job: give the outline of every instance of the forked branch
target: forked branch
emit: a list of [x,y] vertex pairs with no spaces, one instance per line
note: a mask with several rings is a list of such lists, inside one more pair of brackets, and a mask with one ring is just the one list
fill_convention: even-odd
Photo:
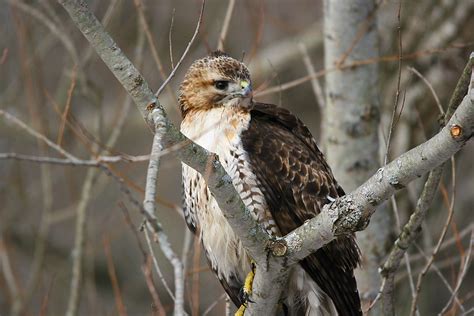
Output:
[[255,222],[242,202],[229,177],[221,165],[216,155],[208,152],[182,135],[167,118],[165,111],[138,71],[125,56],[88,8],[84,0],[59,0],[77,26],[130,95],[152,130],[155,123],[163,127],[165,147],[175,147],[177,157],[183,162],[200,172],[209,175],[208,186],[228,221],[250,254],[257,263],[257,274],[254,286],[254,303],[250,304],[246,314],[251,315],[271,314],[281,293],[286,275],[279,267],[285,267],[298,261],[328,243],[339,235],[348,234],[365,228],[376,207],[415,178],[443,163],[458,151],[472,137],[474,130],[474,93],[471,86],[456,112],[445,128],[431,139],[401,156],[382,168],[358,189],[326,206],[322,213],[286,236],[275,241]]

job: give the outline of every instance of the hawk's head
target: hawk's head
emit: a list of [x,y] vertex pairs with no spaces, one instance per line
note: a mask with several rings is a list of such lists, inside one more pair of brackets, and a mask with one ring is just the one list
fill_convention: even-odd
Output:
[[204,110],[222,106],[235,106],[248,108],[252,102],[252,92],[250,74],[246,66],[241,62],[233,58],[222,52],[218,51],[213,53],[209,56],[194,62],[189,69],[180,87],[179,96],[179,100],[181,111],[183,117],[189,112],[195,110]]

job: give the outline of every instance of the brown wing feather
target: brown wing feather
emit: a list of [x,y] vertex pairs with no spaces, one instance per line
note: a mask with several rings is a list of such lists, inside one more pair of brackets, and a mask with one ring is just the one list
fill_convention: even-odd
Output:
[[208,264],[217,277],[228,296],[237,307],[241,306],[244,302],[242,301],[240,293],[243,285],[243,281],[239,279],[236,275],[230,275],[228,280],[221,278],[217,272],[216,267],[213,267],[211,260],[209,259],[209,255],[207,251],[203,247]]
[[[242,135],[242,142],[252,164],[252,168],[263,187],[263,191],[273,217],[282,233],[286,234],[303,224],[305,220],[312,218],[320,212],[323,205],[329,202],[328,195],[333,198],[341,196],[345,193],[335,180],[330,169],[311,134],[304,124],[287,110],[272,105],[257,103],[251,113],[251,120],[248,128]],[[353,270],[359,264],[359,252],[352,236],[337,239],[301,261],[301,265],[326,294],[331,298],[334,303],[339,315],[361,315],[360,302]]]

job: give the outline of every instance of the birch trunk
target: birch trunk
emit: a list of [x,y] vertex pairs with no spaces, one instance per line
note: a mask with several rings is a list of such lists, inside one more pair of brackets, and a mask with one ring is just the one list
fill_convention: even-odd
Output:
[[[380,106],[378,90],[378,67],[376,63],[352,69],[331,72],[326,75],[326,106],[323,122],[323,141],[327,159],[338,181],[347,192],[352,191],[374,174],[379,165],[379,151],[378,128],[380,117]],[[344,63],[379,57],[375,11],[375,0],[336,1],[324,0],[325,66],[328,69]],[[386,207],[377,211],[372,217],[369,227],[364,231],[357,234],[358,244],[362,253],[362,267],[356,273],[360,293],[364,302],[374,298],[379,287],[380,277],[378,269],[387,250],[391,218]]]

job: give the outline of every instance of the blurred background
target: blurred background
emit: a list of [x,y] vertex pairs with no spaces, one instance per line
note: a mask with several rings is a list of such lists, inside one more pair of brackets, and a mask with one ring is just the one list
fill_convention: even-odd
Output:
[[[80,315],[146,315],[173,310],[173,301],[143,253],[148,251],[141,228],[142,218],[131,199],[142,202],[148,154],[151,148],[152,134],[120,85],[79,32],[61,6],[54,0],[3,0],[0,9],[0,109],[10,113],[72,154],[83,159],[92,159],[98,156],[121,156],[121,162],[107,164],[112,176],[97,168],[55,165],[9,159],[0,159],[0,315],[56,315],[65,313],[70,292],[77,225],[84,229],[83,275],[79,311]],[[258,101],[275,103],[291,110],[305,122],[317,139],[322,116],[311,86],[300,46],[304,45],[316,71],[323,70],[323,1],[239,0],[235,4],[224,47],[226,52],[250,66]],[[432,93],[426,84],[407,67],[414,67],[429,81],[441,104],[446,107],[454,87],[474,46],[474,1],[419,0],[403,2],[401,24],[404,58],[401,79],[404,109],[393,137],[391,157],[396,157],[434,134],[439,128],[439,113]],[[193,34],[198,20],[201,2],[192,0],[106,0],[88,0],[90,7],[122,49],[140,70],[153,90],[157,90],[178,60]],[[185,261],[187,311],[193,315],[223,315],[225,303],[223,291],[186,229],[181,213],[180,162],[168,154],[162,158],[158,187],[158,216],[175,250]],[[454,288],[460,265],[468,253],[470,232],[473,228],[474,146],[470,143],[456,156],[454,216],[440,251],[424,280],[420,298],[421,315],[437,314],[451,296],[443,281]],[[398,75],[398,1],[380,1],[377,17],[381,56],[387,56],[379,64],[383,130],[387,132],[395,98]],[[180,120],[176,92],[187,68],[195,60],[216,49],[229,1],[207,0],[200,33],[174,78],[159,99],[176,125]],[[450,168],[446,168],[440,191],[430,211],[417,246],[409,250],[412,272],[416,277],[427,260],[421,253],[431,254],[446,220],[453,186]],[[57,153],[4,117],[0,115],[0,153],[14,153],[37,156],[59,157]],[[405,223],[413,209],[423,184],[423,177],[396,195],[401,222]],[[402,316],[408,312],[410,295],[406,269],[403,265],[397,274],[397,309]],[[468,272],[457,296],[467,312],[474,305],[474,271]],[[156,257],[166,283],[173,289],[173,269],[156,246]],[[154,273],[153,279],[161,307],[152,299],[147,272]],[[287,89],[285,84],[301,78],[300,83]],[[117,178],[121,178],[128,193],[117,184]],[[451,309],[450,314],[462,314],[461,309]],[[318,79],[324,89],[324,75]]]

